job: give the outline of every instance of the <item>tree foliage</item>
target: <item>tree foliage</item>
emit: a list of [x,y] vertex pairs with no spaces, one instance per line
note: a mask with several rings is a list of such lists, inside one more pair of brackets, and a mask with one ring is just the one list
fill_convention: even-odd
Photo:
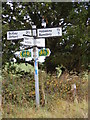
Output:
[[45,27],[56,27],[60,25],[62,28],[62,33],[63,31],[62,37],[46,38],[46,47],[49,47],[51,51],[51,55],[46,60],[45,64],[47,71],[55,71],[55,67],[62,64],[66,68],[70,71],[73,70],[80,72],[80,71],[85,69],[89,69],[89,59],[90,61],[89,54],[89,50],[90,44],[89,46],[90,36],[90,32],[89,19],[90,21],[89,14],[90,12],[89,3],[75,3],[69,2],[71,3],[57,2],[48,2],[43,3],[39,2],[15,2],[9,3],[3,2],[2,5],[2,34],[3,38],[2,51],[3,55],[2,62],[4,66],[6,62],[10,62],[13,57],[15,52],[20,49],[20,43],[19,45],[20,40],[13,41],[7,41],[7,37],[6,35],[7,31],[12,30],[19,30],[26,29],[24,30],[31,29],[32,24],[36,24],[37,28],[41,28],[42,17],[44,16],[45,22],[46,20],[47,26]]

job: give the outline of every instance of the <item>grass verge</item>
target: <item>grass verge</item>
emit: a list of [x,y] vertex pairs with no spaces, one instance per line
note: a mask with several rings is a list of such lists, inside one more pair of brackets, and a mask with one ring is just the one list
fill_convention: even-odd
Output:
[[58,99],[57,100],[53,100],[44,107],[39,107],[38,111],[34,106],[32,107],[24,107],[12,105],[11,103],[7,104],[3,109],[3,118],[88,118],[88,102],[85,101],[87,100],[84,100],[80,103],[79,103],[75,101],[73,103],[66,101]]

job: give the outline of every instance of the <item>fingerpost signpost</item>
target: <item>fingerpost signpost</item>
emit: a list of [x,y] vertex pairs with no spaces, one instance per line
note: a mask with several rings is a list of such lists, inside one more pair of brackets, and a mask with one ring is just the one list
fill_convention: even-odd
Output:
[[[35,83],[35,87],[36,103],[36,107],[39,107],[40,103],[39,96],[39,87],[38,72],[38,59],[39,57],[43,57],[43,56],[45,57],[50,56],[50,52],[51,53],[49,49],[50,48],[45,48],[45,38],[49,37],[62,36],[62,28],[60,27],[52,28],[48,28],[36,29],[36,25],[33,25],[32,28],[32,30],[26,30],[12,31],[8,31],[7,34],[7,40],[13,40],[22,39],[23,37],[23,41],[19,43],[26,46],[32,47],[34,49],[20,51],[20,57],[23,58],[33,58],[34,62],[34,67],[35,75],[34,73]],[[39,47],[43,48],[41,49],[37,48]]]

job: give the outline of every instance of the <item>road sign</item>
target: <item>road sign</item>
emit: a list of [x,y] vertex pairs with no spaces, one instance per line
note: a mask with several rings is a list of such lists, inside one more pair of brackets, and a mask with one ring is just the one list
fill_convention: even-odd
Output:
[[19,31],[8,31],[7,34],[7,40],[13,40],[18,39],[22,39],[24,34],[29,35],[31,35],[31,30],[21,30]]
[[42,48],[44,49],[39,49],[39,56],[49,56],[51,52],[50,52],[49,48]]
[[25,36],[24,39],[24,41],[19,43],[22,43],[20,44],[31,46],[44,47],[45,47],[45,38],[33,39],[35,38],[31,37]]
[[34,44],[34,38],[32,37],[24,36],[23,46],[24,45],[33,46]]
[[40,39],[36,39],[35,44],[36,46],[41,47],[45,47],[45,38],[38,38]]
[[31,55],[31,53],[32,55],[31,50],[24,50],[20,52],[20,57],[26,57],[24,58],[29,57],[33,57]]
[[[33,55],[33,51],[31,50],[31,57],[22,57],[20,56],[20,52],[21,52],[23,51],[18,51],[14,53],[16,57],[19,57],[20,59],[24,58],[26,62],[27,61],[31,61],[34,56]],[[44,62],[46,57],[44,56],[39,56],[38,58],[38,62],[42,62],[40,63]],[[30,49],[28,49],[29,50],[30,52]]]
[[[20,58],[21,59],[25,59],[25,61],[31,61],[33,57],[32,56],[34,54],[31,53],[31,57],[22,57],[22,53],[21,55],[19,54],[23,51],[18,51],[14,53],[15,56]],[[31,51],[32,52],[32,50],[28,49],[29,53]]]
[[62,28],[60,27],[56,27],[58,28],[49,28],[37,29],[37,37],[43,37],[41,38],[45,37],[43,38],[47,37],[60,36],[62,36]]

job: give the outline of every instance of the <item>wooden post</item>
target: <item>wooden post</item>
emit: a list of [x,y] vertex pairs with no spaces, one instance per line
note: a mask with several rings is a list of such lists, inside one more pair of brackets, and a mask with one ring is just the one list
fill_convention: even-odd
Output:
[[43,71],[40,72],[42,72],[41,75],[41,85],[42,97],[42,106],[46,105],[45,104],[45,97],[44,84],[44,80],[43,75]]

